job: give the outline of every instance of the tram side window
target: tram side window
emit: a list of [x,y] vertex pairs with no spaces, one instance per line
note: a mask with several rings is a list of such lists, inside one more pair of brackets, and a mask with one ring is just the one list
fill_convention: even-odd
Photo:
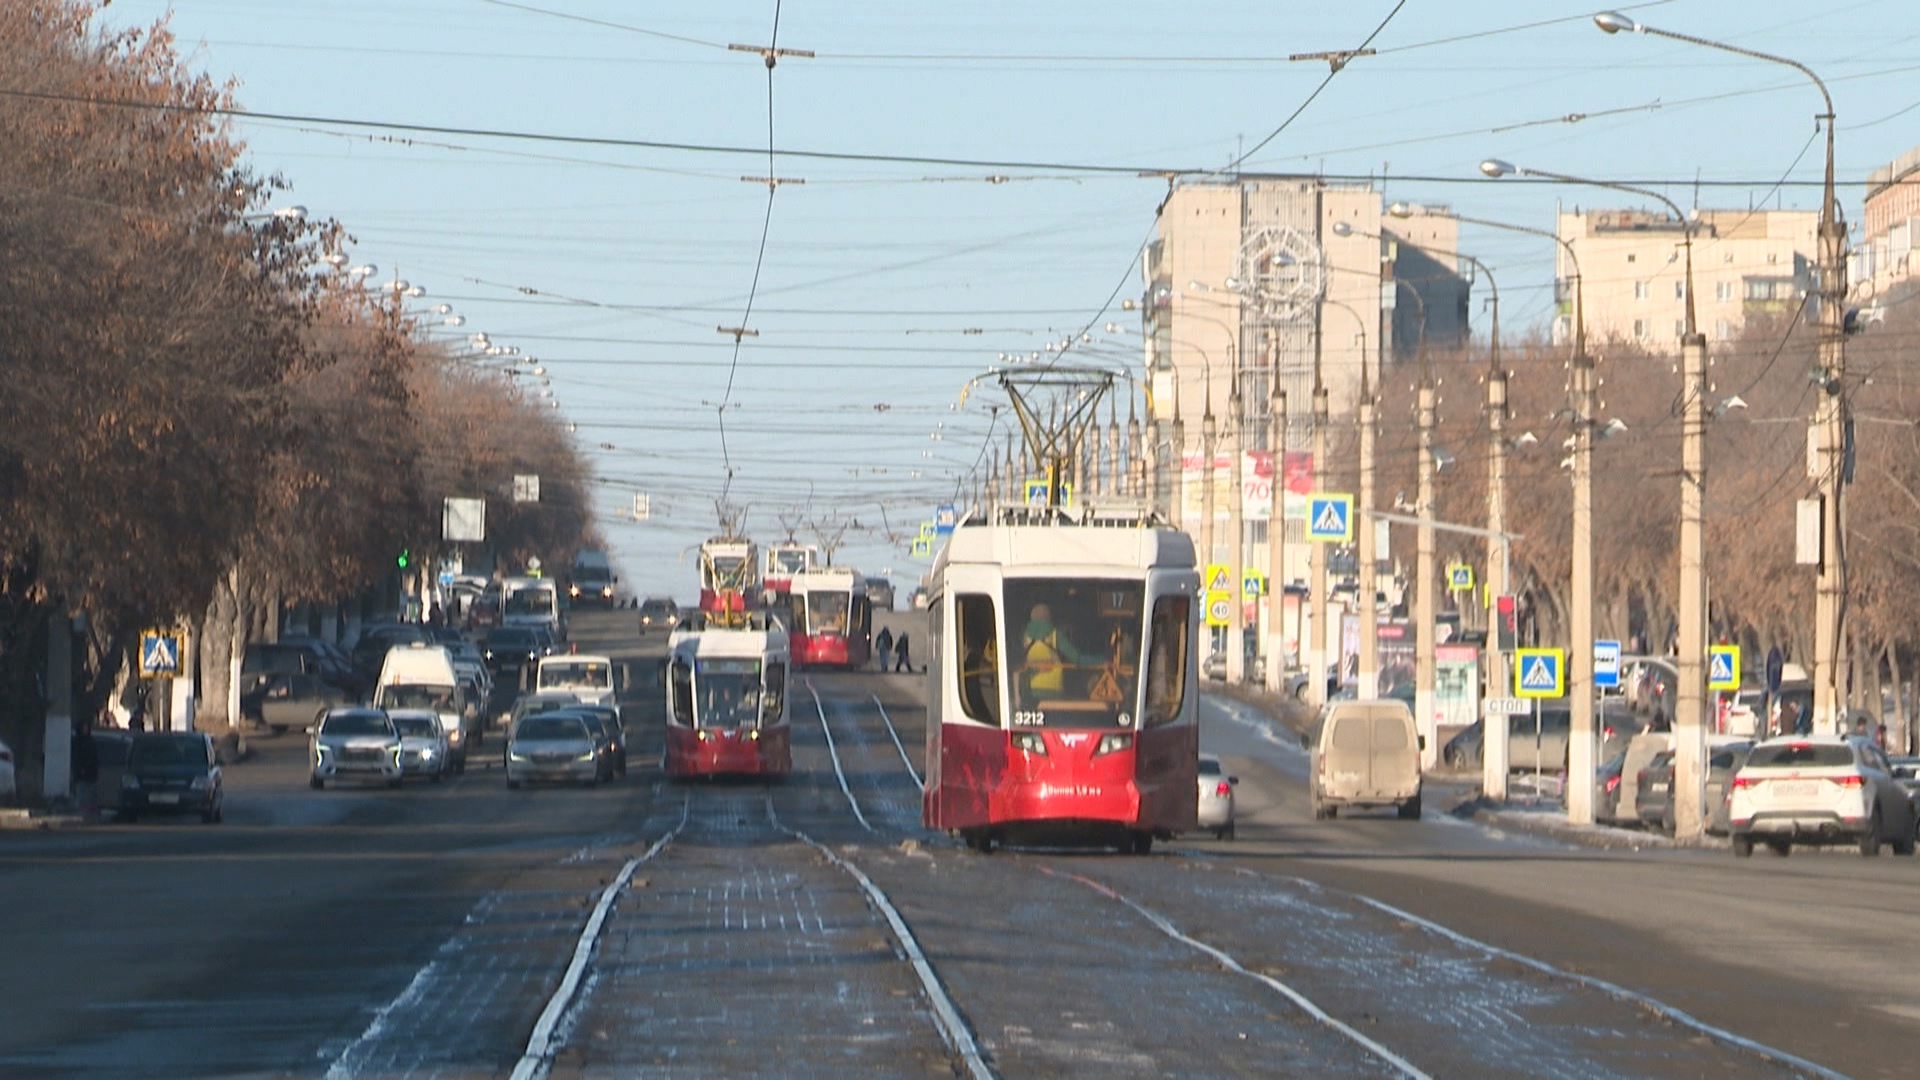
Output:
[[1153,612],[1147,675],[1145,726],[1156,726],[1172,722],[1180,716],[1183,709],[1190,633],[1190,598],[1183,596],[1163,596],[1156,601]]
[[961,594],[956,597],[956,612],[962,661],[956,673],[960,681],[959,694],[964,713],[969,719],[999,726],[999,667],[995,628],[996,624],[994,604],[991,595]]
[[692,668],[683,660],[675,660],[672,665],[671,676],[672,718],[675,724],[687,727],[693,726],[694,718],[693,709]]
[[761,700],[761,712],[760,717],[762,725],[777,723],[781,717],[783,709],[785,676],[786,668],[784,664],[774,663],[767,666],[764,678],[764,693]]

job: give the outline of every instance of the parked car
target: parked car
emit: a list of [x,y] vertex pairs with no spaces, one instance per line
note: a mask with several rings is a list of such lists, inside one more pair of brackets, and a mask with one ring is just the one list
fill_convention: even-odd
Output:
[[[1206,678],[1216,681],[1224,681],[1226,677],[1226,663],[1227,657],[1225,651],[1216,651],[1207,656],[1203,664],[1203,673]],[[1265,674],[1264,658],[1255,654],[1250,649],[1243,663],[1243,681],[1264,684]]]
[[1636,774],[1636,791],[1635,810],[1639,825],[1647,827],[1660,826],[1671,804],[1674,750],[1666,749],[1658,752],[1650,762]]
[[928,592],[923,586],[914,590],[910,598],[910,607],[914,610],[926,610],[929,602]]
[[607,755],[602,754],[587,717],[563,711],[549,711],[522,717],[515,722],[506,747],[506,782],[509,789],[519,789],[525,782],[550,781],[595,784],[611,775],[611,767]]
[[1608,759],[1596,768],[1593,804],[1595,821],[1604,824],[1621,824],[1618,811],[1625,759],[1623,752]]
[[309,672],[296,674],[272,673],[250,690],[243,690],[241,697],[241,714],[277,734],[293,729],[303,729],[313,724],[316,718],[327,709],[354,701],[349,692],[327,681],[320,673]]
[[1234,788],[1238,781],[1236,777],[1226,775],[1220,759],[1211,754],[1200,754],[1198,761],[1198,826],[1205,830],[1211,830],[1218,839],[1226,840],[1234,838]]
[[676,603],[667,598],[652,597],[644,600],[639,607],[639,631],[643,636],[651,631],[670,631],[678,620],[679,614]]
[[328,710],[310,730],[312,734],[309,759],[311,763],[310,787],[321,790],[330,781],[352,778],[384,782],[388,787],[399,787],[403,780],[400,736],[388,714],[382,709],[363,707],[338,707]]
[[1912,855],[1915,848],[1915,806],[1894,776],[1890,760],[1871,740],[1852,736],[1795,736],[1770,739],[1757,744],[1733,779],[1729,818],[1734,854],[1747,857],[1758,839],[1778,854],[1787,855],[1794,844],[1856,843],[1862,856],[1878,855],[1882,841],[1891,845],[1897,854]]
[[364,629],[352,648],[351,655],[353,668],[370,686],[378,674],[388,652],[393,646],[418,642],[429,643],[432,637],[422,626],[411,623],[376,623]]
[[[1720,836],[1727,831],[1727,792],[1732,774],[1745,759],[1753,744],[1738,736],[1708,736],[1707,774],[1704,780],[1703,792],[1706,832]],[[1639,824],[1658,828],[1667,835],[1672,836],[1676,830],[1673,749],[1659,751],[1640,773],[1636,791],[1635,812]]]
[[139,733],[132,738],[121,776],[117,810],[118,819],[131,822],[143,816],[165,814],[196,814],[209,825],[224,819],[224,796],[222,772],[211,736],[197,732]]
[[891,580],[884,577],[866,577],[865,582],[871,607],[876,612],[892,612],[896,602],[896,590]]
[[1418,735],[1410,708],[1392,698],[1333,702],[1323,711],[1317,732],[1302,736],[1302,745],[1313,753],[1309,773],[1311,809],[1316,821],[1335,817],[1341,808],[1393,806],[1402,819],[1417,820],[1421,815],[1422,789],[1420,758],[1425,738]]
[[303,648],[317,660],[322,677],[357,699],[365,695],[370,687],[353,668],[351,654],[325,639],[301,635],[285,635],[278,641],[279,645]]
[[425,776],[438,784],[451,769],[453,760],[448,741],[448,733],[437,713],[426,709],[389,709],[388,714],[400,737],[400,755],[402,776]]
[[121,806],[122,784],[135,733],[113,729],[95,729],[92,734],[97,768],[95,795],[97,809],[104,814],[118,814]]
[[17,795],[16,763],[14,753],[4,740],[0,740],[0,799],[13,800]]
[[[1508,762],[1510,772],[1559,772],[1567,767],[1572,720],[1570,707],[1558,702],[1542,706],[1537,729],[1533,715],[1508,716],[1509,741]],[[1625,751],[1629,740],[1640,731],[1643,723],[1623,702],[1608,701],[1596,707],[1594,717],[1597,739],[1595,761],[1605,761]],[[1454,768],[1479,768],[1484,760],[1484,724],[1471,724],[1451,739],[1442,748],[1442,761]],[[1625,784],[1631,784],[1643,762],[1628,762]]]

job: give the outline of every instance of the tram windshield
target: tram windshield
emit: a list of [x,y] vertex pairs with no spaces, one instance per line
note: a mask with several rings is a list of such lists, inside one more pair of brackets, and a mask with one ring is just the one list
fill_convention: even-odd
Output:
[[1010,579],[1005,582],[1006,639],[1000,655],[1008,658],[1006,667],[1013,711],[1011,727],[1130,728],[1136,726],[1144,586],[1140,581],[1050,578],[1046,579]]
[[808,552],[803,549],[783,549],[770,552],[770,560],[775,572],[787,576],[807,571],[809,567]]
[[699,698],[700,726],[714,728],[756,727],[759,721],[761,688],[760,661],[753,659],[702,660],[696,673],[696,685]]
[[743,556],[721,555],[711,556],[711,562],[714,584],[723,585],[736,584],[744,580],[746,560]]
[[843,634],[847,631],[851,594],[845,591],[809,591],[806,596],[807,612],[807,632],[816,634],[827,633]]

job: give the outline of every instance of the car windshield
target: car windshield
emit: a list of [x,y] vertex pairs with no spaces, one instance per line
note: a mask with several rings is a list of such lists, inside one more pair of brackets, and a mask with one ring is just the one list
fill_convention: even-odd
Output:
[[602,661],[549,661],[542,664],[539,673],[539,685],[544,688],[555,687],[586,686],[609,690],[612,686],[612,675],[610,666]]
[[1746,761],[1748,768],[1790,767],[1850,767],[1854,762],[1852,749],[1844,744],[1826,743],[1787,743],[1758,746]]
[[1221,774],[1222,770],[1221,765],[1217,760],[1201,759],[1198,764],[1198,773],[1202,776],[1216,776]]
[[321,734],[335,736],[383,736],[391,734],[390,722],[385,716],[375,713],[345,713],[329,715],[323,723]]
[[445,711],[452,709],[452,690],[443,686],[420,686],[396,684],[381,688],[379,704],[387,708],[409,708]]
[[536,715],[523,719],[514,735],[517,740],[540,741],[577,740],[590,738],[583,719],[577,716],[559,715]]
[[514,591],[507,596],[504,609],[506,616],[542,616],[551,614],[556,605],[555,592],[549,588],[522,588]]
[[440,728],[437,720],[424,717],[401,716],[393,718],[394,725],[400,734],[407,737],[434,737],[439,733]]
[[501,629],[492,634],[488,640],[489,647],[496,650],[505,649],[533,649],[536,640],[532,631],[523,629]]
[[200,738],[193,736],[146,736],[135,739],[129,754],[129,761],[132,767],[167,767],[206,764],[205,744]]
[[648,601],[642,604],[641,612],[643,615],[656,616],[670,615],[673,610],[671,606],[664,602],[656,601]]

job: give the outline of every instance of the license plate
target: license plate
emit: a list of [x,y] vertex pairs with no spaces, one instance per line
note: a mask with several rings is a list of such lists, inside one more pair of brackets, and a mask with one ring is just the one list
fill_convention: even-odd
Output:
[[1808,781],[1776,781],[1769,785],[1771,793],[1783,797],[1802,797],[1814,794],[1816,787],[1816,782]]
[[174,793],[155,793],[150,796],[150,802],[155,804],[166,805],[177,804],[179,801],[179,795]]
[[1649,785],[1651,791],[1657,793],[1667,791],[1669,785],[1664,783],[1654,783]]

